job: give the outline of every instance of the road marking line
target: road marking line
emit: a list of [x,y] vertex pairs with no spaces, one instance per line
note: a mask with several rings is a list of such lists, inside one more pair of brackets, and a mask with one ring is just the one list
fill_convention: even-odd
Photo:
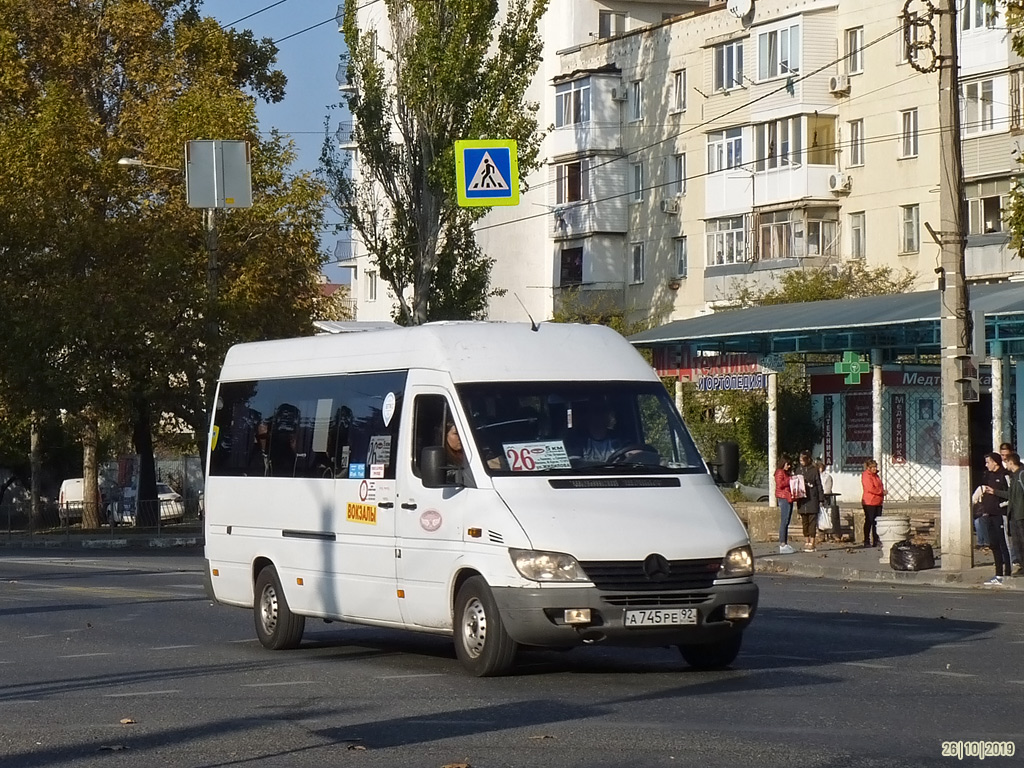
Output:
[[60,634],[63,634],[79,632],[84,631],[85,628],[74,628],[70,629],[65,629],[60,631]]
[[150,691],[112,694],[105,694],[104,697],[111,698],[119,698],[136,697],[179,693],[179,690],[175,689],[170,690]]
[[251,639],[233,640],[227,642],[235,644],[248,643],[257,642],[256,637]]
[[114,654],[111,652],[95,652],[93,653],[88,653],[69,655],[58,656],[57,658],[66,659],[71,659],[92,657],[107,656]]
[[315,684],[319,681],[288,681],[284,682],[261,683],[257,684],[242,684],[242,687],[274,687],[294,685],[302,685]]
[[193,644],[185,644],[183,645],[173,645],[157,647],[154,647],[150,649],[155,651],[170,650],[191,648],[198,647],[197,645]]
[[932,646],[933,649],[944,648],[954,648],[969,647],[973,644],[967,643],[940,643]]
[[842,665],[868,668],[875,669],[891,669],[892,665],[879,664],[864,662],[841,662]]
[[812,657],[791,656],[781,655],[775,654],[774,658],[786,660],[800,661],[807,662],[819,662],[820,659]]
[[873,653],[881,653],[882,649],[865,649],[859,650],[845,650],[825,651],[826,654],[831,655],[849,655],[854,654],[859,655]]
[[1024,685],[1024,680],[1010,680],[1006,682],[1009,682],[1015,684]]
[[14,699],[8,700],[0,701],[0,706],[7,705],[12,705],[31,704],[40,703],[40,700],[25,700]]
[[939,676],[943,676],[959,678],[971,678],[977,676],[973,674],[960,673],[945,671],[926,671],[923,673]]
[[407,679],[416,678],[429,678],[443,676],[443,673],[425,673],[423,674],[395,675],[391,676],[384,676],[377,679],[383,680]]
[[20,639],[24,640],[30,640],[46,638],[53,636],[50,634],[40,634],[42,635],[29,636],[25,636]]

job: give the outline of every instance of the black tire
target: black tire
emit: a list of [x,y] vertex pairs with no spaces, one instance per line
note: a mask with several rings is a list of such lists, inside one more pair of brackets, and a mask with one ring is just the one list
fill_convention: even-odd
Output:
[[690,667],[701,671],[716,670],[727,668],[736,658],[740,650],[742,642],[742,633],[737,633],[722,640],[711,643],[701,644],[687,644],[679,646],[681,654]]
[[290,611],[275,568],[270,565],[261,570],[256,579],[254,595],[254,614],[256,633],[259,640],[264,647],[271,650],[284,650],[296,648],[300,644],[304,630],[305,618],[294,614]]
[[500,676],[510,671],[514,665],[518,647],[505,630],[496,603],[486,582],[481,576],[472,576],[460,588],[456,596],[454,610],[454,640],[457,658],[476,677]]

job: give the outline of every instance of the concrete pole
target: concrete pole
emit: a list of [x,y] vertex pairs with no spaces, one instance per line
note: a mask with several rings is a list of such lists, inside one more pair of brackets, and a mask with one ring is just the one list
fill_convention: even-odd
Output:
[[1004,362],[1001,342],[995,341],[992,345],[992,353],[989,359],[992,373],[991,385],[992,433],[992,450],[998,450],[999,445],[1005,441],[1004,415],[1006,411],[1004,407],[1005,387],[1004,370]]
[[941,519],[941,568],[947,571],[963,571],[973,567],[973,545],[970,506],[970,450],[968,408],[955,381],[958,377],[957,357],[972,352],[968,298],[965,274],[964,233],[962,224],[963,170],[961,155],[957,44],[957,5],[951,0],[939,0],[939,11],[929,23],[938,26],[939,124],[941,128],[939,165],[940,259],[939,278],[941,295],[936,297],[940,312],[942,428]]
[[882,354],[880,349],[872,349],[870,354],[872,369],[872,456],[882,469],[884,464],[882,455],[883,449],[882,420],[883,400],[882,364]]
[[1020,450],[1024,445],[1024,374],[1018,369],[1020,358],[1011,358],[1011,370],[1014,371],[1015,377],[1016,406],[1015,413],[1016,434],[1013,439],[1016,451],[1020,454]]
[[768,504],[770,508],[778,508],[778,502],[774,490],[774,473],[777,467],[777,462],[779,454],[778,443],[778,373],[768,371],[767,376],[767,445],[768,467]]
[[683,387],[681,378],[677,377],[674,383],[674,400],[677,411],[682,415],[683,401]]

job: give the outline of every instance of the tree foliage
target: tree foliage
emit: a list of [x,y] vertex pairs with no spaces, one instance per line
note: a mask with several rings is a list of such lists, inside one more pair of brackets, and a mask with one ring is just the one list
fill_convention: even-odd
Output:
[[848,261],[835,271],[823,268],[807,268],[783,271],[777,285],[766,287],[745,281],[738,284],[730,297],[730,302],[739,307],[746,307],[895,294],[901,294],[911,290],[917,276],[908,270],[882,266],[872,269],[860,261]]
[[[121,424],[129,435],[141,426],[146,434],[168,415],[201,436],[207,421],[207,384],[228,344],[236,341],[310,332],[320,263],[319,231],[323,228],[325,187],[310,176],[290,173],[295,151],[277,134],[261,137],[255,115],[254,95],[276,101],[283,94],[284,74],[271,69],[277,53],[268,40],[256,42],[250,34],[226,32],[212,19],[200,18],[198,3],[181,0],[5,0],[0,5],[0,192],[0,283],[0,396],[14,415],[67,413],[71,425],[81,417]],[[215,298],[206,295],[208,255],[201,213],[186,205],[182,148],[191,139],[247,140],[251,145],[254,207],[220,213],[220,290]],[[221,331],[215,339],[206,338],[211,306]],[[164,168],[118,166],[125,155]]]
[[500,19],[497,0],[384,0],[387,16],[386,29],[366,29],[359,26],[357,3],[345,3],[343,29],[349,53],[348,79],[356,93],[346,101],[354,119],[353,137],[360,157],[354,174],[328,140],[323,153],[324,171],[347,226],[357,234],[380,275],[398,300],[396,321],[414,325],[428,320],[481,317],[485,309],[492,260],[482,253],[471,232],[484,210],[459,208],[454,187],[454,142],[459,139],[504,138],[518,141],[518,164],[524,176],[538,165],[539,135],[535,116],[538,104],[525,102],[525,93],[540,60],[541,42],[536,31],[548,0],[509,0],[504,17]]

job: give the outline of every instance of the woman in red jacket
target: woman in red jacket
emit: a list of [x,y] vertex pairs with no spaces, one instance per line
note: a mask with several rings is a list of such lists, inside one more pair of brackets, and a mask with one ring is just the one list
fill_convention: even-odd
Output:
[[774,473],[775,493],[780,510],[779,547],[780,554],[792,554],[796,551],[788,542],[788,529],[792,513],[793,500],[790,485],[790,477],[792,473],[792,464],[789,456],[784,453],[780,455],[778,467]]
[[882,514],[883,499],[886,493],[879,475],[878,463],[872,459],[865,462],[862,478],[863,495],[862,503],[865,516],[864,525],[864,547],[876,546],[880,544],[876,528],[876,518]]

